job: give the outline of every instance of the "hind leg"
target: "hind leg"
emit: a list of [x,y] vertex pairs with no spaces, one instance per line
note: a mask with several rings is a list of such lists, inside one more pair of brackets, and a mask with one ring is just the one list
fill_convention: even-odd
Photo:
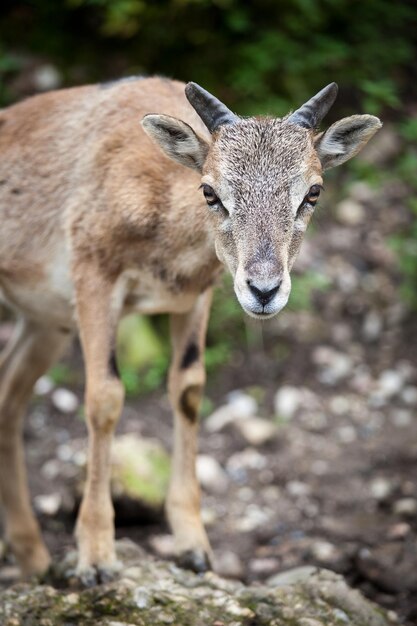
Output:
[[22,434],[22,418],[35,382],[60,355],[68,340],[68,335],[57,331],[42,328],[29,321],[25,320],[18,323],[15,336],[7,346],[0,362],[0,499],[4,509],[6,536],[16,557],[23,574],[28,575],[45,571],[50,561],[48,552],[42,540],[39,527],[31,507],[25,467]]

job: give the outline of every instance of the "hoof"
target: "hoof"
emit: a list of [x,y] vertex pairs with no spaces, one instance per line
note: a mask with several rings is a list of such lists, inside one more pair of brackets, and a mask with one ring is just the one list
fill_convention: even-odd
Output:
[[212,569],[212,565],[209,556],[206,551],[200,550],[188,550],[180,554],[177,558],[177,564],[184,569],[191,570],[196,573],[203,573]]
[[64,574],[64,578],[69,586],[75,588],[90,588],[101,584],[105,584],[117,579],[121,568],[121,563],[117,562],[116,564],[107,566],[100,565],[96,566],[79,567],[67,569]]
[[75,578],[78,580],[80,585],[84,587],[92,587],[101,584],[105,584],[117,579],[121,569],[121,563],[116,562],[116,563],[108,566],[100,565],[81,568],[77,568],[74,573]]

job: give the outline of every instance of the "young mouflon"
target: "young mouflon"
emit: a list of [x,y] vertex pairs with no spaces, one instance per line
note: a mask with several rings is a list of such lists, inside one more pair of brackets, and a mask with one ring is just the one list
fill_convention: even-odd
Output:
[[23,457],[22,418],[36,380],[57,360],[75,332],[80,334],[86,373],[85,409],[89,435],[87,484],[77,520],[78,576],[86,583],[95,583],[117,570],[112,506],[109,485],[110,444],[124,402],[124,390],[114,365],[115,335],[119,319],[128,312],[170,314],[173,353],[169,376],[169,394],[175,418],[172,473],[166,507],[180,563],[200,572],[210,566],[210,545],[200,517],[200,493],[195,471],[198,408],[205,380],[204,345],[213,285],[223,265],[233,276],[235,293],[246,313],[261,320],[273,316],[286,305],[291,289],[290,271],[322,188],[322,172],[352,158],[382,125],[372,115],[353,115],[335,123],[322,133],[317,128],[335,100],[338,86],[330,84],[293,113],[281,119],[269,117],[240,118],[200,86],[159,78],[139,78],[52,92],[34,97],[0,111],[0,295],[19,317],[14,336],[5,349],[0,362],[0,494],[8,540],[25,575],[46,570],[51,560],[31,508]]

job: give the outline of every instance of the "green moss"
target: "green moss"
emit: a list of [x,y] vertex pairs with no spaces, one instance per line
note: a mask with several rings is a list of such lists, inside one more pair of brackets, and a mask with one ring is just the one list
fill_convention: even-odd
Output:
[[115,445],[115,461],[112,472],[112,479],[114,483],[114,493],[120,491],[126,496],[143,501],[151,506],[162,507],[167,491],[170,474],[170,460],[166,452],[159,445],[145,442],[130,435],[119,439]]

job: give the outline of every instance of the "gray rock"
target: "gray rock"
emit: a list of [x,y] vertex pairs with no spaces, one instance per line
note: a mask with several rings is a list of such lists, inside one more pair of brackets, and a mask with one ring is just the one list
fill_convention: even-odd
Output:
[[311,554],[317,561],[323,564],[330,565],[335,562],[340,560],[343,556],[342,551],[338,549],[335,545],[327,541],[320,540],[314,542],[310,548]]
[[229,550],[225,550],[220,553],[215,553],[215,568],[217,573],[221,576],[227,578],[233,578],[240,579],[244,574],[244,568],[243,564],[241,560],[237,554]]
[[295,480],[292,480],[286,483],[286,489],[289,494],[294,497],[303,497],[311,495],[312,487],[307,483]]
[[412,406],[416,406],[417,404],[417,387],[411,385],[404,388],[401,393],[401,398],[403,401],[405,403]]
[[152,549],[156,552],[158,556],[165,558],[172,558],[175,553],[175,547],[174,538],[172,534],[167,534],[165,535],[155,535],[149,539],[149,543]]
[[51,397],[53,405],[62,413],[74,413],[78,409],[79,405],[79,401],[76,395],[71,391],[67,389],[62,388],[58,388],[52,393]]
[[357,438],[357,433],[355,428],[351,425],[345,425],[338,428],[336,432],[339,440],[343,443],[350,443],[354,442]]
[[301,403],[301,391],[296,387],[288,385],[281,387],[277,392],[274,399],[274,404],[275,414],[279,417],[285,420],[290,420],[295,414]]
[[371,310],[366,316],[363,323],[362,330],[362,335],[366,342],[374,342],[380,337],[383,326],[383,321],[381,315],[376,311]]
[[33,81],[35,86],[37,90],[42,91],[46,91],[59,88],[62,82],[62,76],[56,67],[50,64],[45,64],[36,68],[33,73]]
[[277,433],[277,425],[268,420],[258,417],[251,417],[234,423],[236,428],[244,438],[248,444],[255,446],[260,446],[274,438]]
[[117,542],[118,558],[123,561],[129,576],[116,581],[76,593],[65,588],[56,589],[48,585],[21,583],[0,593],[0,623],[6,626],[33,622],[33,615],[41,616],[40,624],[58,626],[70,623],[106,626],[160,626],[165,623],[186,626],[216,625],[229,626],[250,622],[262,626],[334,626],[343,623],[352,626],[387,626],[397,622],[394,617],[364,598],[360,593],[349,588],[342,577],[331,572],[309,568],[299,568],[271,578],[268,585],[245,586],[235,581],[227,581],[212,573],[202,576],[181,570],[171,563],[154,560],[128,541]]
[[319,367],[318,378],[323,384],[333,385],[345,378],[352,372],[353,365],[352,358],[346,353],[339,352],[328,346],[319,346],[313,351],[312,356],[313,362]]
[[49,516],[53,516],[57,514],[60,509],[62,502],[62,497],[60,493],[56,492],[57,493],[45,494],[41,494],[34,497],[34,503],[36,510],[45,515]]
[[197,477],[202,487],[209,492],[220,494],[225,492],[228,488],[229,480],[227,474],[216,459],[208,455],[197,455],[196,466]]
[[357,201],[351,198],[347,198],[339,203],[336,208],[336,216],[339,221],[343,224],[349,226],[357,226],[364,222],[365,216],[365,212],[363,206]]
[[46,375],[39,378],[36,382],[34,386],[34,393],[39,396],[47,395],[53,390],[55,386],[53,380],[48,376]]
[[388,529],[387,536],[388,538],[394,540],[403,539],[411,532],[411,527],[408,523],[404,522],[400,522],[393,525]]
[[372,497],[379,502],[383,502],[387,500],[393,491],[393,486],[392,482],[385,478],[381,477],[377,477],[371,481],[369,485],[369,490]]
[[406,517],[412,517],[416,516],[417,512],[417,499],[410,497],[405,497],[395,501],[393,509],[395,514]]
[[403,387],[404,383],[404,376],[403,372],[399,370],[390,369],[382,372],[377,382],[377,393],[381,395],[386,398],[390,398],[394,396],[400,392]]
[[394,425],[401,428],[405,428],[409,427],[413,420],[413,414],[410,410],[406,409],[395,409],[391,415],[391,419]]
[[309,580],[313,575],[317,575],[320,571],[316,566],[300,566],[279,573],[267,579],[267,584],[272,587],[284,587],[294,585],[298,583],[303,583]]
[[233,422],[255,416],[258,409],[258,405],[255,399],[251,396],[240,391],[233,391],[228,396],[228,403],[220,407],[209,416],[204,422],[204,427],[210,432],[216,432],[221,430]]

